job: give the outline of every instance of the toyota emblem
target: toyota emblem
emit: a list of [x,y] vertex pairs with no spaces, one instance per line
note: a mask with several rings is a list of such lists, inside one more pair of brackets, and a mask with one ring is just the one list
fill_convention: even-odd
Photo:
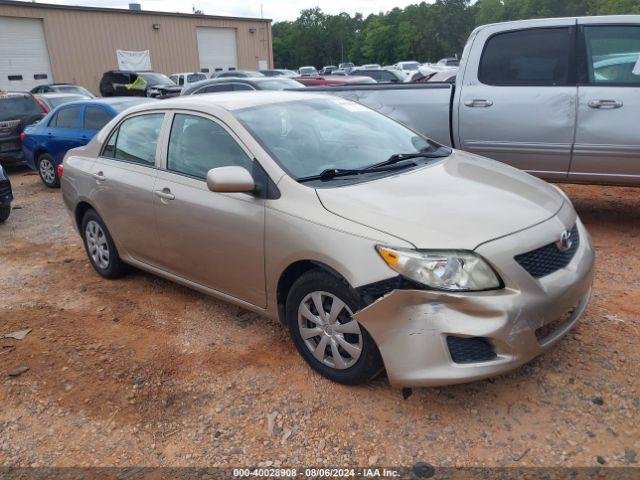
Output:
[[570,249],[573,243],[573,241],[571,237],[571,231],[566,230],[561,233],[560,238],[556,243],[557,248],[562,252],[564,252]]

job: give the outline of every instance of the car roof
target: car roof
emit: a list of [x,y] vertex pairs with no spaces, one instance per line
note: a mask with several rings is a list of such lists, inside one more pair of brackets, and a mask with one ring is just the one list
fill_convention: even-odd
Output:
[[6,91],[0,90],[0,99],[4,98],[13,97],[21,97],[19,96],[28,97],[34,97],[32,96],[34,95],[29,92],[15,91]]
[[292,91],[284,91],[262,90],[251,92],[221,92],[196,95],[189,95],[170,98],[148,105],[142,105],[133,107],[133,111],[139,111],[156,109],[160,108],[165,109],[174,109],[178,108],[193,109],[203,111],[217,107],[230,111],[251,107],[280,103],[284,102],[317,99],[331,99],[327,95],[320,93],[303,93]]
[[50,92],[46,93],[42,93],[34,94],[39,97],[46,98],[44,99],[53,98],[60,98],[75,97],[84,95],[81,93],[74,93],[54,92]]

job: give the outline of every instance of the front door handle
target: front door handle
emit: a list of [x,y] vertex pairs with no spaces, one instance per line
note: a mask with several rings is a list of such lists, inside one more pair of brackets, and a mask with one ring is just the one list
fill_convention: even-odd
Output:
[[175,195],[171,193],[170,189],[166,188],[162,189],[164,190],[154,190],[154,194],[164,200],[173,200],[175,199]]
[[588,107],[596,109],[615,109],[623,107],[623,102],[615,100],[607,99],[601,99],[599,100],[593,100],[588,103]]
[[474,99],[472,100],[468,100],[464,102],[465,106],[475,108],[473,107],[484,108],[490,107],[493,105],[493,101],[484,99]]
[[100,172],[99,172],[92,174],[93,178],[94,178],[99,181],[103,181],[107,179],[106,178],[101,170]]

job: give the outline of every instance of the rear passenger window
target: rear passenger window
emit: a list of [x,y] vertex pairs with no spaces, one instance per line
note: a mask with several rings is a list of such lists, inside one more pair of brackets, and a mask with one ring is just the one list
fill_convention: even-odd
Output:
[[77,129],[79,120],[80,108],[78,107],[72,107],[59,110],[49,125],[58,128]]
[[480,62],[479,79],[482,83],[490,85],[517,86],[542,86],[565,85],[569,82],[570,28],[541,28],[508,32],[495,35],[488,40]]
[[[595,84],[611,84],[624,85],[640,83],[640,26],[585,26],[584,31],[586,54],[588,83]],[[587,83],[582,78],[582,83]]]
[[216,123],[203,117],[183,114],[176,114],[173,121],[170,137],[167,161],[167,169],[172,171],[201,179],[205,179],[208,171],[213,168],[228,166],[240,166],[250,169],[252,161],[226,130]]
[[154,166],[157,143],[164,116],[161,112],[153,114],[140,115],[129,118],[121,123],[117,131],[112,133],[103,151],[102,156],[139,164],[150,166]]
[[84,130],[88,130],[93,131],[102,129],[114,116],[104,108],[88,106],[85,110],[84,121]]

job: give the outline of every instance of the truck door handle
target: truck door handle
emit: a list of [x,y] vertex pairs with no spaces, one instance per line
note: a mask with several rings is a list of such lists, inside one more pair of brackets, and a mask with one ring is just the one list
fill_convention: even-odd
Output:
[[99,181],[103,181],[107,179],[106,178],[101,170],[100,172],[99,172],[92,174],[93,178],[94,178]]
[[468,100],[464,102],[465,106],[470,107],[476,107],[485,108],[490,107],[494,104],[491,100],[479,99],[474,99],[472,100]]
[[623,102],[615,100],[605,99],[600,100],[593,100],[588,103],[588,107],[596,109],[615,109],[623,107]]
[[164,200],[173,200],[175,199],[175,195],[171,193],[170,189],[166,188],[162,189],[164,190],[154,190],[154,194]]

